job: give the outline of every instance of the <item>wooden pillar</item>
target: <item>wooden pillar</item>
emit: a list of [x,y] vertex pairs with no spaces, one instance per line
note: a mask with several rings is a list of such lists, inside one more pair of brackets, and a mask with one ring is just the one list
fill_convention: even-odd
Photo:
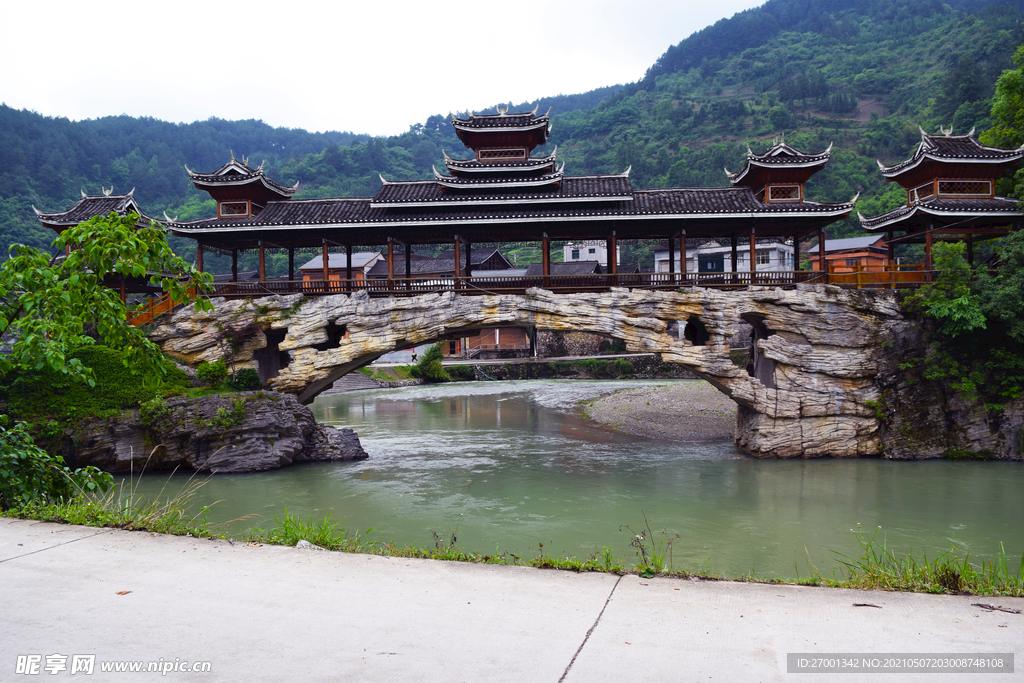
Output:
[[822,282],[828,282],[827,266],[825,250],[825,234],[822,228],[818,230],[818,251],[819,271],[821,272]]
[[932,249],[933,241],[932,230],[933,226],[929,225],[927,229],[925,241],[925,260],[926,282],[932,282],[932,270],[933,266],[932,255]]
[[460,278],[462,276],[461,263],[461,240],[459,236],[455,235],[453,256],[454,254],[454,274],[456,278]]
[[550,245],[549,238],[546,232],[542,234],[542,267],[543,283],[544,287],[550,287]]
[[[798,235],[794,235],[794,249],[792,269],[795,272],[800,269],[800,239]],[[796,281],[796,277],[794,275],[794,282]]]
[[346,245],[346,288],[349,292],[352,290],[353,260],[353,249],[350,243]]
[[688,268],[687,264],[686,233],[685,229],[681,229],[679,239],[680,263],[680,273],[684,282],[686,278]]
[[670,235],[668,241],[668,250],[669,282],[675,283],[675,235]]
[[894,246],[892,242],[894,238],[894,231],[890,229],[887,233],[887,258],[890,270],[895,269],[896,265],[894,253]]
[[120,296],[122,303],[126,305],[126,281],[124,276],[122,274],[120,281]]
[[407,242],[404,246],[404,261],[405,271],[404,276],[406,281],[405,286],[406,289],[411,289],[411,246]]
[[203,250],[203,246],[201,244],[197,244],[197,257],[196,261],[197,265],[198,272],[204,272]]
[[328,247],[326,239],[323,239],[322,244],[322,278],[324,282],[324,291],[327,291],[327,284],[329,277],[329,260]]
[[[387,239],[387,277],[389,281],[394,280],[394,242],[390,235]],[[389,290],[392,285],[389,283]]]
[[294,281],[294,247],[289,247],[288,252],[288,281]]
[[731,236],[731,271],[733,274],[732,280],[734,284],[736,281],[738,270],[738,237],[734,232]]
[[607,273],[611,275],[617,275],[617,235],[615,231],[612,231],[610,237],[608,238],[606,246],[608,254],[607,259]]
[[265,263],[265,249],[263,244],[261,240],[259,243],[259,278],[260,282],[264,282],[266,280]]
[[753,284],[756,280],[756,242],[755,229],[751,228],[749,239],[750,278],[750,283]]
[[237,282],[238,278],[238,250],[233,248],[232,253],[232,263],[231,268],[232,278],[232,282]]
[[466,277],[472,277],[472,245],[467,239],[465,246],[465,266],[464,271]]

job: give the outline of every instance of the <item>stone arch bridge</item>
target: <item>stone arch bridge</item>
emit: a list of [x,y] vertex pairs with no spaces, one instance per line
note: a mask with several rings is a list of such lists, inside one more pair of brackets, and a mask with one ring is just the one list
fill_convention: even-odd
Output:
[[[735,291],[692,288],[673,292],[619,289],[598,293],[560,294],[534,288],[521,295],[462,296],[451,292],[408,297],[372,298],[366,292],[310,298],[295,295],[233,300],[215,299],[213,312],[197,312],[188,306],[158,323],[149,335],[164,351],[189,363],[212,362],[228,356],[233,345],[235,367],[259,367],[275,390],[293,394],[306,404],[341,377],[388,352],[461,335],[484,327],[517,326],[589,332],[624,341],[628,351],[658,353],[664,361],[684,365],[737,402],[736,445],[759,457],[876,456],[881,450],[880,421],[872,404],[879,396],[877,381],[883,345],[904,324],[893,291],[851,290],[811,283],[791,289],[756,287]],[[745,369],[731,362],[729,340],[744,322],[753,326],[751,362]],[[693,333],[679,340],[674,323],[684,321]]]

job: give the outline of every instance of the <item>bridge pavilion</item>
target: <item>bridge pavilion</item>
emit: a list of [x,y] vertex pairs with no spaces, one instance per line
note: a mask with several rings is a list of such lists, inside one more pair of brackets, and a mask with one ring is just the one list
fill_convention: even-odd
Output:
[[886,233],[890,262],[893,262],[893,247],[901,243],[923,243],[925,247],[924,269],[929,280],[932,272],[932,245],[934,240],[966,242],[968,262],[973,263],[974,242],[1008,235],[1010,226],[1020,227],[1022,214],[1018,200],[996,196],[995,182],[1024,157],[1024,146],[1010,150],[984,146],[975,138],[973,129],[965,135],[952,135],[952,129],[942,131],[942,135],[929,135],[922,128],[920,141],[911,158],[890,167],[878,162],[881,173],[887,180],[899,183],[907,192],[907,204],[876,217],[866,218],[858,213],[863,228],[870,233]]
[[[468,257],[472,244],[506,242],[539,242],[542,247],[544,277],[550,277],[549,247],[552,240],[604,240],[609,254],[615,254],[618,239],[667,239],[672,249],[685,247],[686,238],[714,238],[732,245],[734,254],[743,240],[753,253],[759,239],[804,239],[821,234],[824,227],[851,214],[853,203],[822,203],[805,199],[804,185],[829,159],[831,149],[809,156],[782,142],[760,155],[749,153],[743,170],[729,175],[731,187],[639,190],[632,187],[628,174],[571,176],[557,160],[557,149],[542,157],[531,153],[548,140],[551,129],[549,114],[538,115],[538,111],[452,117],[452,126],[472,155],[462,159],[445,156],[445,173],[435,169],[431,180],[397,181],[381,178],[383,185],[374,197],[293,200],[294,189],[268,180],[262,170],[234,160],[210,174],[188,173],[197,188],[207,190],[218,203],[217,217],[187,222],[166,221],[173,234],[197,240],[200,250],[231,254],[235,263],[241,250],[288,249],[291,273],[295,249],[322,248],[327,268],[329,247],[386,246],[389,279],[412,276],[410,258],[412,245],[453,243],[457,278],[473,275]],[[607,274],[614,277],[619,271],[615,258],[608,262]],[[396,245],[404,246],[404,263],[396,263]],[[672,282],[687,283],[686,272]]]

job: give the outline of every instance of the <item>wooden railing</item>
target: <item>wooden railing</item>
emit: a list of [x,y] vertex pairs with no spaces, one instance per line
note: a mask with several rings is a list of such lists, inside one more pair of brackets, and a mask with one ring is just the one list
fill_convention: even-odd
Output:
[[923,265],[919,264],[896,266],[869,266],[857,265],[837,268],[831,264],[828,275],[828,283],[847,288],[872,288],[893,289],[916,288],[930,281],[936,273],[925,270]]
[[[919,266],[903,266],[893,269],[850,267],[847,272],[789,271],[770,271],[727,273],[634,273],[577,275],[565,276],[497,277],[481,274],[473,277],[421,279],[292,280],[247,281],[216,284],[210,296],[232,298],[300,294],[311,297],[367,291],[372,297],[409,296],[431,293],[454,292],[465,295],[508,294],[524,294],[528,288],[540,288],[559,293],[601,292],[613,287],[656,290],[674,290],[684,287],[698,287],[728,289],[744,289],[751,286],[791,287],[799,283],[823,282],[847,288],[882,288],[893,289],[918,287],[928,281],[931,274]],[[174,309],[177,305],[167,294],[129,313],[129,323],[136,326],[148,323],[159,316]]]
[[534,287],[562,293],[606,291],[612,287],[671,290],[683,287],[743,288],[750,286],[792,286],[798,283],[822,281],[821,273],[805,271],[781,271],[777,272],[758,272],[752,277],[750,272],[728,273],[646,273],[500,277],[490,276],[483,273],[472,277],[421,279],[414,278],[338,280],[282,280],[234,282],[218,284],[212,296],[232,298],[295,294],[318,296],[366,291],[372,296],[406,296],[450,291],[468,295],[501,294],[521,294]]

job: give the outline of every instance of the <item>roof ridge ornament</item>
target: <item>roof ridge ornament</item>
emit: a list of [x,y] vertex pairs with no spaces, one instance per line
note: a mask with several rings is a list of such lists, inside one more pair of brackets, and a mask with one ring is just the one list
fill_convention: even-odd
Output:
[[133,186],[131,190],[128,192],[126,196],[128,197],[132,197],[134,192],[136,188]]
[[834,142],[830,141],[830,143],[828,147],[822,154],[830,154],[833,147]]
[[538,99],[537,103],[534,108],[530,113],[531,116],[536,116],[537,112],[539,109],[540,103]]
[[886,167],[880,160],[876,159],[876,162],[879,168],[879,169],[885,171]]
[[753,152],[748,141],[747,148],[747,155],[748,157],[752,157],[756,156]]
[[108,189],[103,188],[101,184],[101,190],[103,194],[103,195],[108,197],[111,196],[113,189],[113,185]]
[[387,185],[390,184],[390,181],[387,181],[382,174],[378,173],[379,177],[383,185]]
[[37,216],[41,216],[44,215],[43,212],[39,211],[33,204],[31,205],[34,211]]
[[922,138],[922,139],[926,137],[928,135],[921,125],[919,123],[919,128]]
[[506,116],[511,104],[507,104],[503,110],[500,105],[496,106],[496,111],[499,116]]
[[259,166],[256,170],[257,174],[258,173],[262,172],[265,162],[265,158],[264,160],[261,160],[261,162]]
[[976,127],[975,125],[974,128],[973,126],[969,132],[968,131],[967,137],[973,137],[975,133]]
[[549,106],[548,110],[546,112],[543,116],[547,117],[548,116],[550,115],[551,109],[553,107]]
[[80,188],[81,197],[83,198],[83,199],[87,197],[86,192],[85,194],[84,189]]
[[948,137],[952,134],[953,128],[951,124],[948,129],[944,128],[940,125],[939,128],[940,132],[945,136]]
[[860,192],[859,190],[854,196],[848,203],[852,204],[856,204],[859,198]]
[[245,154],[244,156],[243,154],[241,162],[243,166],[248,166],[248,158]]
[[176,223],[178,219],[178,215],[173,218],[169,217],[166,211],[163,211],[163,215],[165,219],[168,223]]
[[231,163],[237,163],[237,162],[232,150],[229,149]]
[[188,168],[187,164],[183,164],[186,170],[190,177],[191,177],[195,174]]
[[631,171],[631,163],[627,168],[620,176],[628,178]]

